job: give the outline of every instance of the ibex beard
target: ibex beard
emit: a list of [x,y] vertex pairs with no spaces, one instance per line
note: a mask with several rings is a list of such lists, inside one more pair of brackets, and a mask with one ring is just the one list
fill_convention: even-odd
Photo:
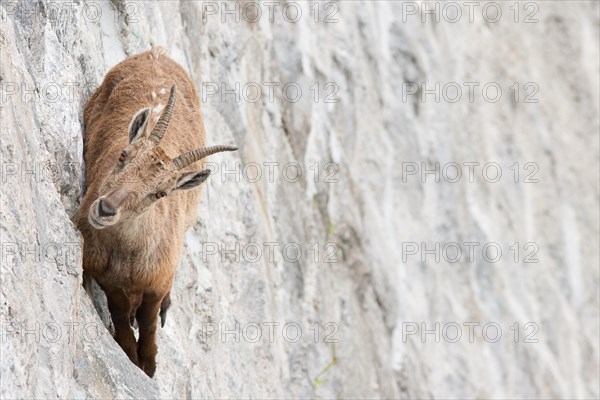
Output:
[[[163,49],[154,49],[125,60],[110,70],[101,84],[86,103],[84,111],[84,153],[87,187],[80,209],[74,219],[84,238],[83,263],[84,273],[94,278],[104,291],[115,330],[115,339],[132,362],[152,378],[156,369],[156,326],[159,313],[164,327],[175,270],[183,250],[184,233],[195,221],[201,183],[209,177],[210,171],[203,168],[203,159],[214,153],[237,150],[234,146],[221,146],[204,147],[205,133],[198,96],[193,83],[183,68],[163,54]],[[140,337],[137,343],[131,326],[137,321]]]

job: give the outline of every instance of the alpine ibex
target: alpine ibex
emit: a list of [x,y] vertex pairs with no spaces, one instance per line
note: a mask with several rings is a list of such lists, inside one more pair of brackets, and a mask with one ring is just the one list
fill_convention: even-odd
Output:
[[[163,324],[176,267],[182,253],[184,233],[195,221],[201,183],[208,178],[210,171],[202,168],[201,160],[216,152],[238,150],[232,146],[204,147],[205,135],[198,95],[190,78],[178,64],[163,54],[162,48],[153,50],[128,58],[110,70],[102,83],[88,100],[84,109],[84,153],[87,187],[79,213],[74,218],[84,238],[83,263],[84,272],[94,278],[105,292],[115,331],[115,339],[132,361],[152,378],[156,368],[156,327],[159,311]],[[137,344],[131,326],[135,318],[139,328],[139,339]]]

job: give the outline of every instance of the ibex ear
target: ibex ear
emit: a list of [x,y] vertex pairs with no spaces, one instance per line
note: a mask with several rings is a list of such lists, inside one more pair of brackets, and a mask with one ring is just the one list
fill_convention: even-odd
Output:
[[129,126],[129,142],[130,144],[139,139],[142,135],[145,129],[147,122],[149,111],[150,110],[146,108],[137,112],[132,119]]
[[174,190],[185,189],[190,189],[195,187],[199,185],[205,181],[209,176],[211,171],[207,169],[206,170],[187,173],[181,175]]

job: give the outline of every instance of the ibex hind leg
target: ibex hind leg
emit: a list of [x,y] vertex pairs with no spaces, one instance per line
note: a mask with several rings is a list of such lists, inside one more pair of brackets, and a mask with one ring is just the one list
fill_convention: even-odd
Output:
[[131,304],[130,299],[122,289],[116,289],[108,290],[104,289],[106,294],[109,309],[115,329],[115,339],[120,346],[134,364],[138,365],[137,345],[130,324]]
[[165,297],[163,299],[161,303],[160,310],[161,327],[164,327],[166,322],[167,312],[170,306],[171,306],[170,291],[169,291]]

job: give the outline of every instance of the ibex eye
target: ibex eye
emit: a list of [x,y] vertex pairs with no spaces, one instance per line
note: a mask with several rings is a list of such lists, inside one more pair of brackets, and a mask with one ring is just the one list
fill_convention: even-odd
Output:
[[120,163],[121,162],[125,161],[125,160],[127,156],[127,152],[124,150],[121,154],[119,158]]
[[156,193],[156,197],[159,199],[166,196],[168,194],[164,191],[160,191]]

